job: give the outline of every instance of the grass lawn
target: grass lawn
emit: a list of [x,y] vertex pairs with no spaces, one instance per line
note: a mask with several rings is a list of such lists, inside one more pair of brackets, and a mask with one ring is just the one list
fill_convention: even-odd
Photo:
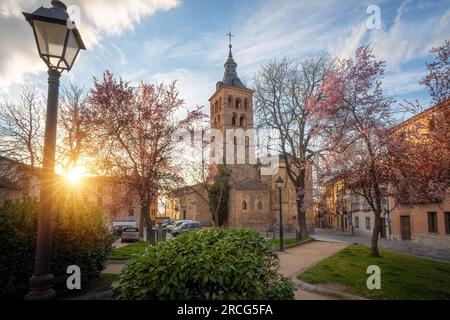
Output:
[[[366,246],[354,244],[339,252],[299,275],[298,278],[306,282],[321,284],[327,283],[332,284],[340,284],[346,287],[345,292],[373,299],[450,299],[450,264],[442,263],[420,258],[413,257],[385,250],[380,250],[381,257],[370,257],[371,249]],[[370,275],[365,273],[368,265],[378,265],[381,270],[381,289],[367,290],[366,281]]]
[[[284,245],[285,246],[297,243],[301,243],[305,241],[310,239],[310,237],[305,237],[305,238],[298,240],[295,238],[287,238],[283,239]],[[271,239],[270,238],[269,243],[271,243],[275,249],[279,248],[280,243],[279,239]]]
[[108,258],[110,260],[129,260],[132,256],[133,255],[138,254],[142,254],[149,245],[149,243],[140,241],[141,242],[135,242],[131,243],[124,247],[118,248],[113,249],[113,250]]

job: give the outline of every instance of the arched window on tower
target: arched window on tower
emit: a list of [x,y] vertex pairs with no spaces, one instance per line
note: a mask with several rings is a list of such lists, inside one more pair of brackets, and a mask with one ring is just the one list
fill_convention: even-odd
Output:
[[260,199],[257,204],[257,206],[258,210],[262,210],[263,208],[263,203]]
[[215,105],[214,110],[215,113],[218,113],[218,101],[215,101]]
[[242,210],[247,210],[247,202],[246,201],[242,201]]
[[233,98],[234,97],[230,96],[228,98],[228,107],[231,108],[233,103]]
[[234,113],[232,115],[232,125],[235,126],[237,125],[237,115],[238,114]]
[[217,117],[217,123],[220,127],[221,122],[220,121],[220,113]]
[[236,109],[240,109],[241,107],[241,100],[242,99],[238,98],[236,100]]
[[247,110],[248,108],[248,100],[246,97],[244,100],[244,110]]
[[222,99],[220,96],[219,101],[219,111],[222,111]]
[[239,126],[244,127],[246,126],[246,119],[245,115],[241,115],[240,119],[239,120]]

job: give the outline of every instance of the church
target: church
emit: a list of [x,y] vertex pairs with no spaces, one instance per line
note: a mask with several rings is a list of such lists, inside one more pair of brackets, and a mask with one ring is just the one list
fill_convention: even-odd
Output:
[[[285,182],[285,186],[281,194],[282,216],[284,232],[296,232],[298,228],[296,197],[295,189],[287,175],[284,163],[284,159],[280,157],[277,170],[265,175],[260,163],[255,163],[254,148],[250,147],[254,142],[252,135],[254,125],[253,90],[247,88],[239,78],[237,72],[237,64],[234,60],[232,53],[232,46],[230,41],[228,57],[224,65],[225,69],[223,79],[216,84],[216,89],[210,98],[210,128],[222,135],[224,160],[231,172],[228,194],[228,212],[226,226],[231,227],[248,227],[261,232],[275,231],[279,226],[279,191],[274,187],[276,178],[281,177]],[[172,219],[183,219],[200,221],[203,226],[213,226],[213,219],[205,196],[199,196],[201,192],[206,193],[199,185],[192,185],[178,189],[169,195],[166,206],[166,215]],[[306,179],[305,203],[312,204],[312,168],[308,165]],[[238,131],[245,132],[245,155],[238,161],[240,156],[237,147],[236,136],[228,134]],[[306,209],[306,222],[308,233],[314,232],[312,205],[308,205]],[[227,148],[234,147],[234,152],[227,152]]]

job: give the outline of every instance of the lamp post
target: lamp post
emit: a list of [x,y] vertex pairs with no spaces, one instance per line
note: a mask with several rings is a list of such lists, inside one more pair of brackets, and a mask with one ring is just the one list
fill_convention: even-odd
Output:
[[275,185],[279,192],[279,224],[280,224],[279,228],[280,236],[280,246],[279,251],[284,251],[283,234],[283,230],[282,211],[282,203],[281,192],[284,187],[284,180],[283,180],[280,175],[275,182]]
[[31,290],[25,298],[31,300],[42,300],[54,298],[56,294],[52,287],[54,278],[50,271],[51,243],[51,228],[54,199],[54,188],[55,178],[54,174],[55,166],[55,155],[59,82],[60,75],[65,70],[70,70],[80,50],[86,49],[79,33],[74,24],[69,18],[66,6],[60,1],[53,0],[51,8],[40,7],[32,13],[23,13],[26,19],[32,27],[39,55],[48,67],[48,92],[43,157],[43,163],[40,180],[40,203],[36,246],[35,267],[33,275],[30,279]]

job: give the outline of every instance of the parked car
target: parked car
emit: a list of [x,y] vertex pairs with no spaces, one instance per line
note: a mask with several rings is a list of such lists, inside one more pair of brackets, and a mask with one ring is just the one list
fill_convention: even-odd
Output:
[[173,222],[173,223],[166,226],[165,229],[169,232],[174,228],[180,225],[187,220],[177,220]]
[[201,225],[200,222],[196,221],[184,221],[184,222],[177,226],[173,228],[172,227],[171,234],[173,236],[177,236],[183,233],[190,231],[198,230],[201,229]]
[[167,226],[172,224],[176,221],[172,220],[167,220],[162,223],[162,228],[165,229],[166,229]]
[[121,242],[139,241],[139,229],[137,228],[131,227],[127,227],[123,229],[121,236]]
[[112,223],[112,227],[114,231],[115,235],[121,236],[122,232],[124,228],[137,228],[137,222],[133,220],[121,220],[117,221],[113,221]]

